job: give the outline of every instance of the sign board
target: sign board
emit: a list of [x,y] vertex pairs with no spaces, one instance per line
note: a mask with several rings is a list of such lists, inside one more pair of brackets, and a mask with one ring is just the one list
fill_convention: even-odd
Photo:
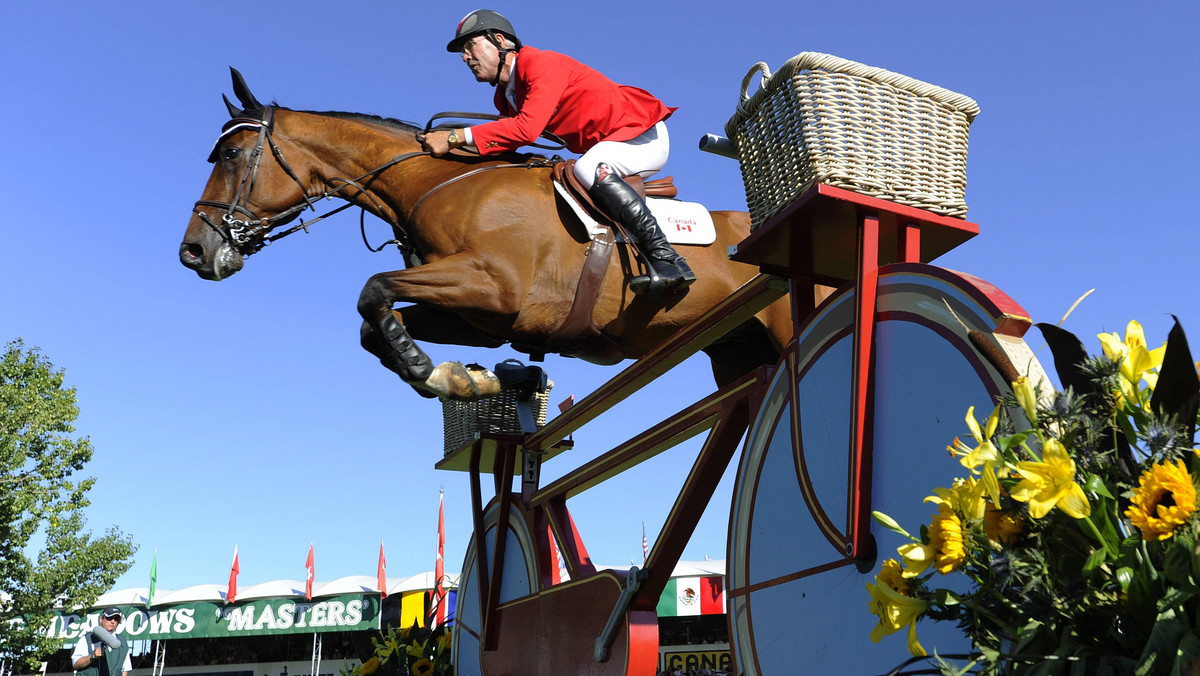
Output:
[[[349,594],[323,598],[318,601],[282,598],[257,599],[228,605],[209,602],[186,603],[148,610],[134,606],[120,606],[124,618],[115,633],[133,640],[148,640],[252,636],[380,629],[380,600],[378,594]],[[49,635],[62,639],[65,645],[72,645],[86,632],[96,626],[101,611],[97,609],[85,615],[65,614],[54,617],[47,630]]]

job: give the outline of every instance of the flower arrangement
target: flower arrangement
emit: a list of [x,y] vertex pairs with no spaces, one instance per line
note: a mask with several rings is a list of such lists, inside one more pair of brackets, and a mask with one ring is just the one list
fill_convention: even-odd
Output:
[[[970,408],[965,418],[971,441],[956,438],[947,450],[963,465],[963,476],[925,499],[937,510],[915,535],[882,512],[873,513],[877,522],[909,539],[868,586],[870,611],[880,619],[870,636],[875,641],[906,629],[909,650],[915,657],[927,654],[917,637],[916,624],[921,619],[956,623],[975,646],[967,668],[990,674],[1200,674],[1200,519],[1197,515],[1196,483],[1200,478],[1200,449],[1194,448],[1200,380],[1181,326],[1176,322],[1164,347],[1149,349],[1139,323],[1130,322],[1124,335],[1100,334],[1103,356],[1089,357],[1077,337],[1055,326],[1038,324],[1053,354],[1064,392],[1019,376],[997,407],[981,422]],[[947,673],[961,673],[943,661]]]
[[454,671],[450,660],[451,656],[452,628],[443,624],[432,630],[415,624],[411,627],[399,628],[391,627],[377,637],[371,637],[374,655],[348,672],[343,671],[341,676],[452,676]]

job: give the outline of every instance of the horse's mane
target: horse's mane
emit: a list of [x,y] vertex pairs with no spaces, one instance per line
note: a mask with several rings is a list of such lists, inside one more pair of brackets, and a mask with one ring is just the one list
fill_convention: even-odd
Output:
[[[361,121],[370,124],[376,124],[412,134],[424,132],[425,127],[412,122],[370,114],[341,111],[326,111],[296,110],[273,103],[274,108],[293,112]],[[546,155],[535,153],[506,152],[497,157],[485,158],[494,160],[502,158],[519,163],[524,162],[531,158],[545,159]]]
[[376,124],[396,129],[410,133],[415,133],[423,131],[423,127],[414,123],[393,118],[370,114],[339,111],[325,111],[297,110],[273,104],[278,109],[315,115],[362,121],[368,123]]

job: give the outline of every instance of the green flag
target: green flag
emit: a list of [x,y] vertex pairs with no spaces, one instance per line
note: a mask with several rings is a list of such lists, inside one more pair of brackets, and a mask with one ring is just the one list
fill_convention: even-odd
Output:
[[150,582],[146,605],[148,609],[151,606],[155,592],[157,576],[157,552],[155,549],[150,576]]

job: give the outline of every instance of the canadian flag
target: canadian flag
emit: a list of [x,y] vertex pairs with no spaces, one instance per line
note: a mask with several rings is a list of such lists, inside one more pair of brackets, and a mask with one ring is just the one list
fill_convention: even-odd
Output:
[[228,584],[226,598],[226,603],[233,603],[236,601],[237,589],[237,578],[239,571],[239,562],[237,546],[235,544],[235,550],[230,574]]
[[381,594],[381,599],[387,597],[386,570],[386,562],[383,544],[381,540],[377,572],[377,585]]
[[448,611],[448,601],[444,581],[444,561],[443,557],[444,549],[444,514],[443,497],[440,492],[439,501],[438,539],[435,567],[435,594],[434,598],[437,605],[431,622],[431,629],[446,622]]
[[307,573],[305,591],[307,600],[312,600],[312,590],[315,577],[315,569],[313,544],[310,542],[310,548],[307,556],[306,565]]

